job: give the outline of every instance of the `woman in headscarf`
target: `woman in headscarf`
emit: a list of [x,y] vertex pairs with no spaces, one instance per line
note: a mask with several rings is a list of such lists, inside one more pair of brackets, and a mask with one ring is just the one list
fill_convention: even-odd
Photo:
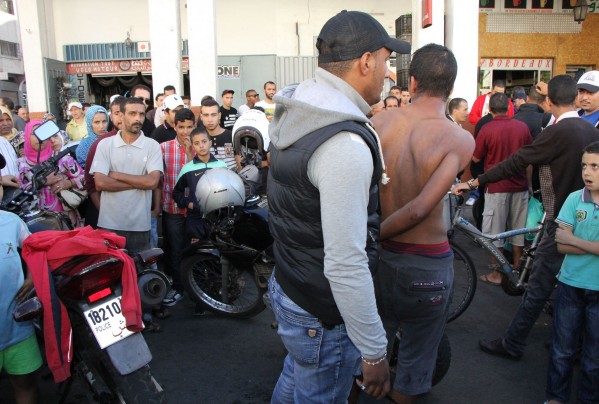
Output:
[[77,162],[85,169],[85,162],[91,146],[101,135],[105,134],[108,122],[108,113],[106,109],[97,105],[93,105],[86,110],[85,118],[87,125],[87,130],[88,136],[80,141],[76,151]]
[[[59,133],[60,133],[62,140],[62,148],[59,150],[63,150],[67,146],[70,141],[70,139],[65,131],[61,129]],[[45,121],[52,120],[55,124],[59,125],[58,124],[57,120],[54,114],[50,112],[46,112],[48,113],[44,114],[42,119],[44,123]]]
[[6,108],[7,107],[0,106],[0,135],[8,141],[10,142],[16,153],[19,157],[23,155],[23,132],[19,132],[14,126],[14,123],[11,111]]
[[[38,190],[39,205],[41,209],[56,211],[67,211],[64,207],[59,197],[60,191],[69,189],[73,189],[79,191],[84,190],[84,173],[79,165],[69,153],[59,160],[58,165],[59,173],[49,175],[45,186]],[[18,159],[19,173],[21,188],[26,189],[31,186],[32,176],[31,170],[36,164],[44,162],[54,154],[50,142],[46,141],[40,144],[39,140],[33,135],[33,130],[43,122],[40,120],[32,120],[25,126],[24,137],[24,156]],[[76,209],[68,211],[73,226],[80,226],[82,221]]]

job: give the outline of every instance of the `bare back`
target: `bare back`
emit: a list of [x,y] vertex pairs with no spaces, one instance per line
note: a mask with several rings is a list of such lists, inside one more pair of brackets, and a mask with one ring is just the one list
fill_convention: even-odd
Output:
[[382,213],[381,240],[390,239],[401,242],[421,244],[432,244],[441,243],[447,240],[447,230],[443,215],[443,198],[450,188],[459,172],[470,162],[474,148],[474,140],[470,134],[446,118],[444,111],[445,104],[440,98],[420,97],[417,101],[405,108],[386,111],[377,115],[373,120],[380,137],[388,175],[391,179],[389,184],[380,186],[380,192]]

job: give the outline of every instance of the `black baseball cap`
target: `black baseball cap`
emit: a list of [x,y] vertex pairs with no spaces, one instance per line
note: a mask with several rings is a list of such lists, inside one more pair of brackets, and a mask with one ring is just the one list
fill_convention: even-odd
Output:
[[0,154],[0,169],[3,169],[6,165],[6,161],[2,154]]
[[221,95],[222,96],[224,96],[226,94],[234,94],[235,92],[233,90],[227,89],[223,91]]
[[[316,45],[319,51],[318,63],[325,63],[352,60],[360,57],[367,52],[373,52],[384,47],[399,54],[410,54],[411,46],[408,42],[390,37],[382,25],[372,16],[364,12],[344,10],[327,21],[319,34]],[[327,49],[326,55],[322,55],[322,49]]]

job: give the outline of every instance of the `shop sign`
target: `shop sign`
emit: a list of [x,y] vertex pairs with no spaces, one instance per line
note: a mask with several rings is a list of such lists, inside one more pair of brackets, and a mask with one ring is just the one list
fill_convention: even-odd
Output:
[[553,59],[529,58],[487,58],[481,59],[480,66],[481,69],[514,70],[552,70]]
[[[136,74],[137,72],[146,73],[151,73],[152,69],[152,64],[150,59],[141,59],[139,60],[105,61],[91,62],[69,63],[67,65],[67,73],[74,75],[86,74],[101,75],[117,75]],[[182,61],[182,69],[185,74],[189,69],[189,62],[187,58],[183,58]]]
[[217,69],[217,77],[220,79],[239,79],[240,77],[240,65],[219,65]]

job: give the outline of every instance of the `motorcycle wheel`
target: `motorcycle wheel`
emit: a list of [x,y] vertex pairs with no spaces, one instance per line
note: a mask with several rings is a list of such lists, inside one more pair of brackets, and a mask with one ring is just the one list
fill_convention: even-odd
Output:
[[[167,402],[163,389],[151,374],[149,364],[129,374],[123,376],[117,371],[106,352],[100,349],[90,329],[78,315],[76,319],[71,315],[71,319],[77,339],[75,346],[77,360],[83,360],[86,366],[82,368],[91,374],[79,374],[80,378],[89,386],[93,393],[100,402],[113,402],[131,404],[163,404]],[[92,385],[91,381],[98,382],[108,388],[112,397],[108,397],[108,391],[98,397],[98,393],[102,393],[102,387],[98,390],[97,386]]]
[[127,375],[120,375],[110,362],[106,367],[112,378],[112,382],[116,384],[116,393],[120,402],[139,404],[162,404],[167,402],[164,392],[160,386],[151,374],[149,365],[147,365]]
[[246,318],[254,316],[263,311],[265,307],[262,297],[266,290],[258,286],[253,273],[247,270],[243,270],[232,265],[227,279],[226,294],[223,294],[222,266],[218,257],[202,255],[193,255],[185,258],[182,263],[182,281],[189,296],[197,303],[201,304],[211,311],[227,317],[240,318]]

